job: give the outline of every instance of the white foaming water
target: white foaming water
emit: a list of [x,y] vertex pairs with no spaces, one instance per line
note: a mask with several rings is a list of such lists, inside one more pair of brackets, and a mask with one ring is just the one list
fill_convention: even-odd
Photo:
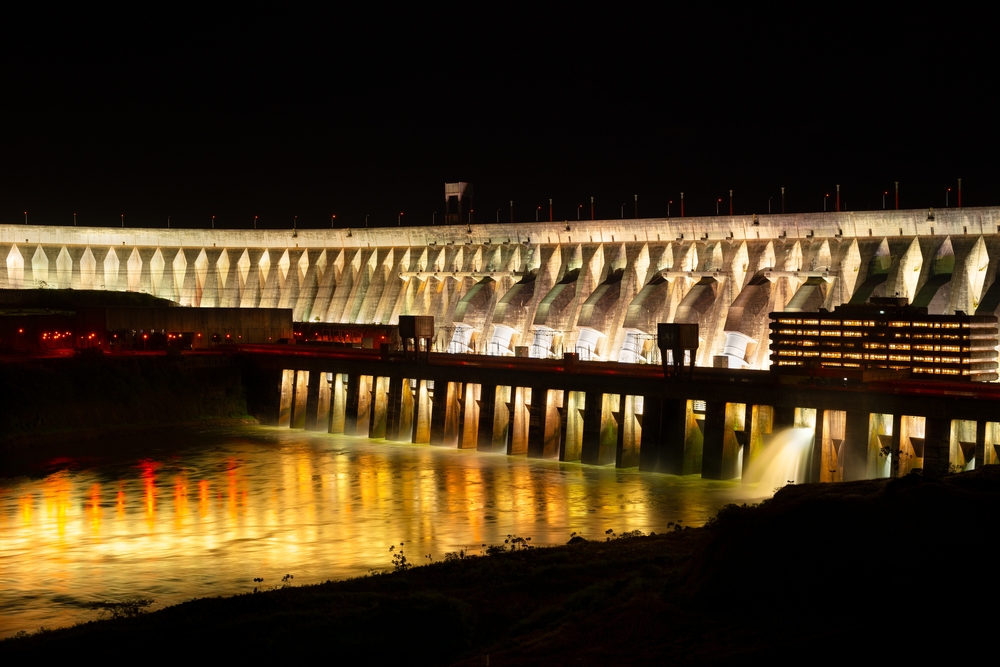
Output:
[[745,473],[743,495],[747,495],[746,485],[757,485],[749,494],[755,497],[768,497],[774,494],[776,490],[790,483],[802,483],[806,481],[808,472],[808,464],[814,438],[813,428],[790,428],[777,433],[761,454],[750,463]]

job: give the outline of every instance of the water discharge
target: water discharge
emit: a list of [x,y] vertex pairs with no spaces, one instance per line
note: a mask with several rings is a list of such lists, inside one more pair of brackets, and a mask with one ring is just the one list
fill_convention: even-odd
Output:
[[56,627],[96,618],[81,607],[82,602],[131,597],[156,598],[156,608],[195,597],[250,592],[255,577],[263,577],[265,587],[279,583],[285,573],[293,574],[295,585],[356,576],[391,567],[390,545],[405,543],[405,554],[414,564],[443,559],[445,553],[466,548],[477,554],[484,544],[502,544],[508,533],[531,538],[534,545],[563,544],[573,531],[590,539],[605,539],[605,530],[662,532],[672,520],[697,527],[740,492],[740,484],[560,462],[262,427],[196,433],[145,434],[85,459],[49,459],[37,474],[0,481],[0,637],[41,626]]
[[744,491],[744,495],[759,497],[770,497],[780,488],[788,484],[805,483],[808,478],[808,466],[814,439],[814,431],[810,428],[789,428],[776,433],[760,455],[755,458],[748,466],[743,481],[748,488]]

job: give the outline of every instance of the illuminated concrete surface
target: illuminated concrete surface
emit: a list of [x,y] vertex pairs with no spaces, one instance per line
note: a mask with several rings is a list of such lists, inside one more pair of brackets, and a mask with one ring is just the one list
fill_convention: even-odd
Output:
[[725,355],[731,367],[768,367],[767,313],[782,310],[815,310],[883,295],[905,297],[933,313],[995,314],[1000,306],[1000,283],[996,282],[1000,248],[1000,207],[935,210],[918,210],[717,217],[324,230],[190,230],[53,227],[7,225],[0,227],[0,288],[38,287],[142,291],[188,306],[291,307],[295,320],[340,323],[396,323],[400,315],[434,315],[438,326],[434,349],[510,355],[522,346],[533,357],[561,357],[563,352],[578,352],[582,358],[657,364],[656,322],[698,322],[701,339],[698,364],[711,365],[713,357]]

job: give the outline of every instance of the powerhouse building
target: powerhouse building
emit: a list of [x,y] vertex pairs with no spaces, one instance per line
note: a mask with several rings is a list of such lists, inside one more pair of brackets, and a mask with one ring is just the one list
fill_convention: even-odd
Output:
[[910,305],[905,298],[873,298],[868,304],[839,306],[832,311],[807,312],[772,312],[770,327],[771,369],[778,372],[796,372],[806,369],[832,369],[848,371],[872,370],[911,371],[915,377],[933,377],[952,380],[989,381],[998,379],[997,366],[998,318],[992,315],[969,315],[960,311],[953,314],[929,314],[927,308]]

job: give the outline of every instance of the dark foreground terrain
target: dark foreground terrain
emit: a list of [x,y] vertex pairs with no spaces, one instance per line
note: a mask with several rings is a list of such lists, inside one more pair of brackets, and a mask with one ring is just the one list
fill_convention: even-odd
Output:
[[0,660],[11,665],[18,658],[63,657],[77,659],[315,658],[339,664],[463,665],[755,664],[759,662],[866,662],[868,658],[964,660],[990,650],[998,588],[995,566],[997,512],[1000,502],[1000,465],[935,481],[914,474],[904,479],[787,487],[762,506],[726,508],[709,526],[650,536],[585,542],[466,558],[359,579],[226,598],[202,599],[132,618],[107,620],[0,642]]

